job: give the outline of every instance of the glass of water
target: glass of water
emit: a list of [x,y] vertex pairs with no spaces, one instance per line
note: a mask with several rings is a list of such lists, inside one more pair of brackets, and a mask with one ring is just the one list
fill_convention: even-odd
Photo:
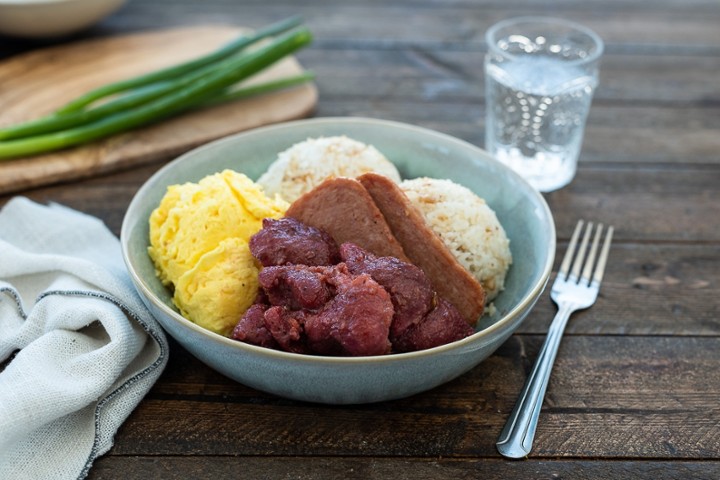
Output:
[[540,17],[520,17],[497,23],[486,32],[488,51],[485,62],[486,100],[487,106],[485,147],[488,152],[518,172],[540,191],[546,192],[558,189],[568,184],[575,176],[584,128],[594,90],[598,81],[598,66],[604,44],[597,34],[582,26],[565,20]]

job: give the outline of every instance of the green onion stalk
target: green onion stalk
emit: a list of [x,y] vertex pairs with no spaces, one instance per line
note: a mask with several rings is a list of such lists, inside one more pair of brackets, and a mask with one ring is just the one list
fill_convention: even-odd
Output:
[[70,102],[55,112],[59,114],[77,111],[100,99],[116,93],[129,90],[156,82],[174,78],[196,70],[200,68],[217,62],[230,56],[263,39],[278,35],[302,24],[302,17],[296,16],[265,27],[250,35],[242,36],[209,54],[191,61],[129,79],[105,85],[87,93]]
[[[220,61],[216,58],[214,66],[200,64],[200,69],[176,80],[171,80],[161,76],[161,82],[154,85],[146,83],[134,83],[130,80],[116,83],[143,87],[134,92],[97,108],[68,114],[71,118],[64,124],[59,119],[53,128],[65,128],[57,131],[18,138],[16,130],[14,139],[0,142],[0,160],[37,154],[83,144],[118,133],[152,123],[190,109],[211,105],[230,100],[268,92],[274,89],[285,88],[311,79],[313,75],[308,73],[289,78],[232,91],[231,87],[310,43],[313,35],[306,27],[300,27],[274,38],[265,45],[241,55],[222,57]],[[117,92],[114,88],[98,90]],[[103,115],[90,113],[99,109]],[[94,94],[85,97],[103,98]]]

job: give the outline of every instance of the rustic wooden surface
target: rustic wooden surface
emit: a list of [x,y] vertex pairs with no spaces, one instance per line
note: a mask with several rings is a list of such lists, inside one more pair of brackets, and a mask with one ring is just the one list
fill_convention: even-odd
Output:
[[[0,64],[0,127],[36,119],[48,114],[80,95],[100,86],[189,60],[214,50],[247,30],[231,26],[203,25],[171,28],[75,41],[14,56]],[[317,89],[309,83],[298,87],[190,112],[157,124],[70,149],[22,158],[9,162],[0,162],[0,193],[10,193],[63,181],[79,179],[168,158],[218,138],[268,124],[302,118],[311,113],[317,101]],[[299,74],[303,70],[294,57],[288,57],[273,65],[246,83],[248,85]]]
[[[90,479],[149,478],[433,479],[437,478],[540,479],[720,479],[720,87],[720,6],[716,0],[661,0],[649,3],[626,0],[558,0],[549,6],[533,1],[422,0],[345,2],[330,1],[135,0],[81,37],[92,38],[158,28],[214,23],[256,27],[296,13],[303,14],[317,37],[313,46],[297,55],[301,63],[317,73],[320,96],[315,116],[360,115],[403,121],[443,131],[482,146],[484,129],[483,32],[494,22],[512,15],[545,14],[576,20],[596,30],[606,41],[600,84],[590,115],[578,175],[570,186],[546,196],[557,223],[560,259],[574,224],[580,216],[615,224],[617,234],[600,299],[594,307],[573,317],[563,340],[541,415],[533,454],[524,461],[506,461],[495,452],[495,441],[538,352],[555,309],[546,294],[517,333],[479,367],[442,387],[407,399],[372,405],[332,407],[284,400],[234,383],[211,371],[173,343],[170,363],[162,378],[119,431],[114,448],[94,465]],[[159,162],[96,178],[21,192],[38,201],[56,201],[100,217],[118,234],[125,209],[138,187],[163,164]],[[1,40],[0,58],[47,46],[49,42]]]

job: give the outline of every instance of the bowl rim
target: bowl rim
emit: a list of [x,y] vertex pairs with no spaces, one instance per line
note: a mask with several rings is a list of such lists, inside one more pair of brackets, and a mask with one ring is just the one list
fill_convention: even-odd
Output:
[[531,307],[543,291],[551,273],[556,247],[556,231],[552,213],[543,196],[518,174],[509,168],[501,164],[516,181],[526,184],[527,190],[542,208],[545,215],[549,220],[550,238],[549,252],[539,278],[532,287],[515,306],[493,324],[460,340],[428,349],[410,352],[358,357],[346,357],[302,354],[276,350],[249,344],[226,337],[206,329],[187,319],[171,308],[155,296],[136,271],[129,255],[129,233],[131,221],[136,224],[139,220],[132,220],[132,213],[141,208],[139,201],[165,173],[176,165],[204,150],[216,148],[218,144],[234,142],[243,137],[312,124],[319,125],[357,124],[386,127],[411,131],[442,140],[476,152],[481,155],[493,158],[488,152],[468,142],[444,133],[427,128],[396,121],[363,117],[319,117],[278,123],[252,129],[220,138],[202,145],[179,156],[156,171],[140,188],[135,194],[128,207],[122,223],[120,240],[123,259],[135,286],[140,288],[146,299],[175,321],[208,339],[226,346],[281,361],[290,360],[297,362],[320,364],[329,362],[345,365],[383,363],[405,361],[457,350],[490,336],[495,332],[514,322],[525,309]]

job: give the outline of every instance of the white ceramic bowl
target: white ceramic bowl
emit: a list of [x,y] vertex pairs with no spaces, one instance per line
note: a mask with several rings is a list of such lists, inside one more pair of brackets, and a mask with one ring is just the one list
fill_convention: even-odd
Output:
[[0,0],[0,34],[29,38],[41,38],[62,36],[77,32],[89,27],[116,10],[123,4],[126,0]]
[[[408,396],[440,385],[471,369],[497,349],[520,324],[541,294],[551,271],[555,248],[555,230],[552,216],[542,196],[519,176],[475,146],[447,135],[401,123],[361,118],[321,118],[286,123],[258,129],[219,140],[187,153],[158,171],[137,193],[129,207],[122,226],[121,239],[123,254],[132,279],[145,303],[167,332],[195,356],[212,368],[246,385],[285,397],[307,401],[338,404],[375,402]],[[451,179],[475,191],[495,210],[510,239],[514,262],[508,273],[505,290],[495,300],[497,314],[483,318],[474,334],[457,342],[418,352],[358,358],[343,358],[294,354],[249,345],[212,333],[183,318],[172,304],[170,292],[159,283],[147,253],[149,214],[156,208],[169,185],[197,180],[229,167],[256,179],[274,161],[278,153],[308,137],[344,135],[375,146],[395,163],[404,178],[427,176]]]

